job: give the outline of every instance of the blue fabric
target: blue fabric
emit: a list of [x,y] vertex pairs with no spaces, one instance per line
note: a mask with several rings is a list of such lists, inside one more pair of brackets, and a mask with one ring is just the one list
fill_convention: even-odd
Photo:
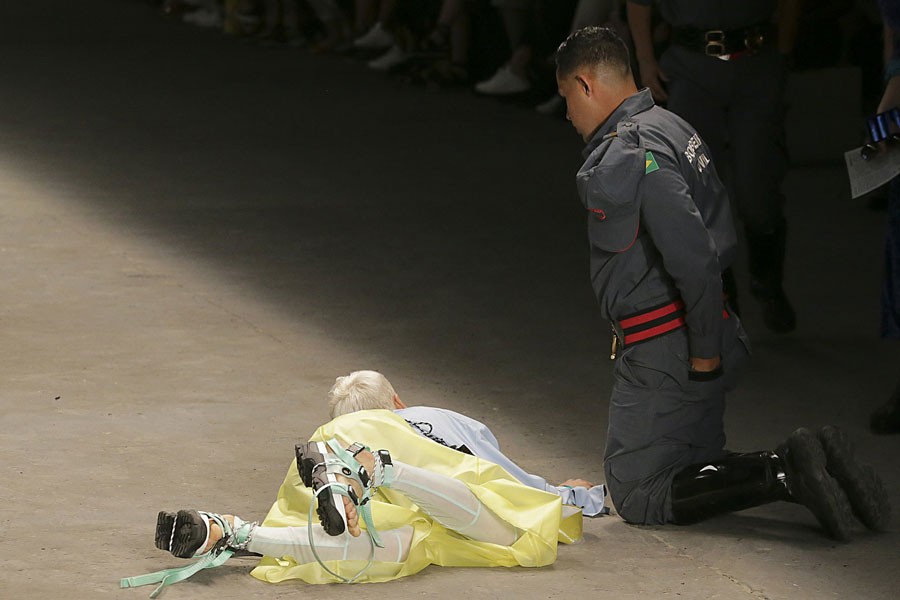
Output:
[[516,479],[527,486],[559,495],[565,504],[570,504],[581,507],[584,515],[590,517],[608,513],[609,508],[605,506],[606,488],[601,484],[591,488],[558,486],[552,485],[540,476],[528,473],[501,452],[499,442],[487,426],[480,422],[450,410],[424,406],[414,406],[394,411],[399,416],[406,420],[419,434],[445,446],[469,453],[479,458],[484,459],[500,466]]
[[888,225],[885,237],[884,274],[882,288],[882,311],[881,334],[884,338],[900,339],[900,176],[890,182],[888,201]]

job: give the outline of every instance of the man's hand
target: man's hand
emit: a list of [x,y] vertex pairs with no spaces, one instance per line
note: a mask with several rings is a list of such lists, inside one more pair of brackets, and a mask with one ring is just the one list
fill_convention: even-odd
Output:
[[721,357],[709,358],[703,358],[691,357],[690,359],[691,369],[698,372],[712,372],[721,366]]
[[594,484],[582,479],[568,479],[560,484],[560,486],[577,487],[582,487],[589,488],[594,487]]
[[666,101],[667,95],[664,84],[669,78],[661,71],[654,54],[652,23],[652,7],[626,2],[626,9],[627,17],[640,73],[640,80],[642,85],[649,88],[655,101],[659,103]]
[[668,97],[665,85],[669,80],[667,75],[661,69],[657,61],[654,57],[649,57],[642,60],[638,58],[641,84],[650,89],[653,98],[655,102],[660,103],[665,102]]

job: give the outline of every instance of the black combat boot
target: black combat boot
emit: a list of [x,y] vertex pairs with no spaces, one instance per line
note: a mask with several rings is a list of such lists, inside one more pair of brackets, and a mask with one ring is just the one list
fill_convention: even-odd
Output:
[[790,500],[781,458],[772,452],[765,451],[745,454],[731,454],[717,461],[692,465],[679,472],[672,482],[672,506],[676,524],[695,523],[716,515],[745,509],[781,500]]
[[796,315],[782,287],[786,240],[786,225],[782,224],[770,233],[755,233],[747,230],[749,269],[751,277],[750,290],[752,295],[762,303],[764,322],[771,331],[778,333],[788,333],[796,328]]
[[826,458],[822,446],[813,434],[805,429],[798,429],[774,452],[760,452],[745,454],[732,454],[720,460],[687,467],[675,476],[672,486],[672,505],[675,522],[679,524],[693,523],[723,513],[732,512],[781,500],[804,504],[815,516],[829,537],[843,541],[849,541],[853,525],[851,509],[844,491],[826,470]]

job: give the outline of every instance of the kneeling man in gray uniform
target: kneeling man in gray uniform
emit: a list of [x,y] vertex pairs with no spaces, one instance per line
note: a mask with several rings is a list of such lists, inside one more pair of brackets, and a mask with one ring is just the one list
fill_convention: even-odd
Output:
[[612,325],[615,380],[610,402],[605,467],[608,489],[619,514],[629,522],[641,524],[690,523],[718,514],[781,500],[799,502],[811,510],[831,538],[848,541],[853,527],[853,514],[872,530],[884,530],[889,523],[890,509],[885,489],[874,469],[858,461],[843,431],[830,426],[816,432],[798,428],[776,450],[741,454],[726,451],[723,421],[726,391],[734,385],[738,367],[749,354],[749,341],[723,294],[722,272],[732,264],[736,253],[736,238],[727,197],[705,143],[687,121],[655,105],[649,90],[636,88],[625,43],[610,29],[591,27],[574,32],[560,47],[556,55],[558,87],[567,104],[567,117],[587,144],[584,163],[575,180],[587,214],[592,283],[603,315]]

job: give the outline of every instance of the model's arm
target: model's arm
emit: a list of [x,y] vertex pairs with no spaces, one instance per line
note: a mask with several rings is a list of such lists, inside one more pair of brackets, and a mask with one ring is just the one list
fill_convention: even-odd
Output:
[[424,435],[422,427],[427,425],[428,437],[441,440],[453,446],[461,445],[466,447],[475,457],[496,464],[508,472],[511,476],[524,485],[560,496],[564,503],[581,507],[586,517],[605,513],[605,486],[584,486],[587,482],[583,480],[571,480],[558,486],[548,483],[544,478],[527,472],[503,453],[495,436],[487,426],[472,418],[450,410],[427,407],[412,407],[396,411],[398,415],[411,422],[415,430]]
[[629,0],[626,7],[626,12],[630,31],[635,49],[635,57],[638,63],[640,80],[642,85],[649,88],[655,101],[659,103],[664,102],[667,98],[664,82],[669,80],[660,68],[654,53],[652,30],[652,5],[648,3]]
[[559,485],[550,484],[544,478],[527,472],[502,453],[498,447],[478,444],[479,451],[472,450],[477,457],[494,463],[502,467],[512,476],[525,485],[558,495],[562,499],[562,503],[582,508],[584,516],[595,516],[608,512],[605,506],[606,490],[604,485],[593,485],[584,479],[570,479]]

